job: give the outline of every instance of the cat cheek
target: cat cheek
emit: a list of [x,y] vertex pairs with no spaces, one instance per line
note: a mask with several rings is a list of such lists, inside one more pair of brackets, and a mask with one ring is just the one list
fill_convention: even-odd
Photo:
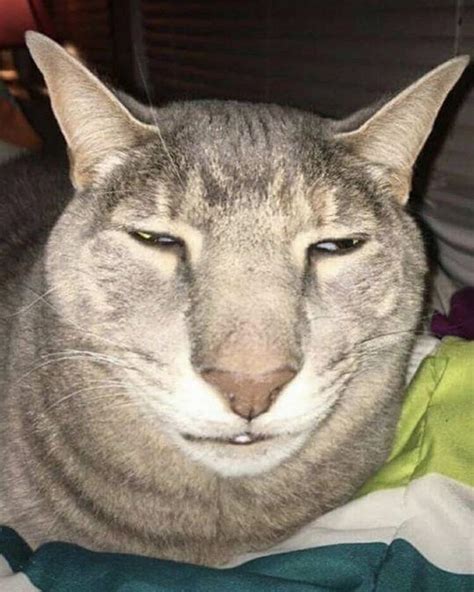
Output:
[[162,252],[157,255],[157,270],[159,275],[161,279],[166,280],[170,280],[176,275],[178,268],[180,260],[176,252]]
[[180,257],[173,248],[168,251],[164,249],[138,245],[137,252],[132,253],[138,260],[136,265],[139,270],[140,280],[140,284],[144,277],[156,278],[160,281],[170,281],[176,276],[180,262]]
[[319,279],[326,282],[330,282],[338,279],[343,273],[347,273],[348,269],[348,258],[341,256],[337,256],[333,257],[329,256],[322,256],[324,257],[316,258],[310,262]]

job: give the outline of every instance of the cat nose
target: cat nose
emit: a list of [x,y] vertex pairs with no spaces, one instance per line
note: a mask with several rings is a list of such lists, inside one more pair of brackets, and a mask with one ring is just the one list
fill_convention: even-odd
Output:
[[249,375],[215,369],[201,371],[201,376],[224,396],[228,402],[233,412],[247,420],[253,419],[267,411],[276,399],[282,390],[295,376],[296,372],[288,367],[263,374]]

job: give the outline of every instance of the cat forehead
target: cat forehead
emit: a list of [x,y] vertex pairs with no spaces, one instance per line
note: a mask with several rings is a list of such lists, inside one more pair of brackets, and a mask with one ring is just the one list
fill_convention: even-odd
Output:
[[169,105],[155,111],[151,121],[159,126],[164,132],[171,131],[178,135],[184,132],[184,136],[192,136],[193,141],[201,140],[205,143],[207,139],[213,144],[229,145],[235,142],[236,147],[240,143],[246,144],[263,145],[268,149],[272,149],[272,143],[278,145],[296,131],[299,136],[302,130],[312,129],[316,132],[322,130],[325,126],[325,120],[313,113],[279,105],[256,103],[249,103],[230,101],[189,101]]
[[[137,184],[131,182],[125,190],[122,199],[118,198],[114,206],[109,210],[114,222],[124,225],[133,220],[140,226],[142,221],[149,230],[161,228],[160,221],[181,222],[202,230],[245,236],[258,230],[278,235],[284,234],[293,235],[304,229],[343,223],[346,227],[364,222],[367,227],[376,223],[374,211],[376,196],[366,194],[359,188],[347,185],[342,179],[339,183],[332,183],[325,177],[310,178],[298,167],[288,167],[283,164],[261,174],[247,175],[240,170],[238,175],[222,166],[216,161],[205,167],[201,166],[179,171],[179,178],[165,179],[159,174],[148,173],[148,180],[139,179]],[[139,169],[134,171],[139,177]]]
[[156,122],[160,121],[160,140],[137,149],[135,155],[112,175],[113,192],[107,184],[105,193],[112,196],[110,200],[120,213],[130,209],[143,218],[156,215],[181,219],[191,224],[208,226],[218,218],[228,217],[249,219],[290,218],[297,224],[331,222],[343,211],[347,220],[365,208],[372,209],[366,198],[367,188],[363,186],[368,176],[353,166],[348,155],[341,151],[326,129],[324,120],[315,115],[277,106],[212,102],[184,103],[156,112]]
[[303,160],[301,152],[306,144],[311,144],[315,148],[319,140],[323,138],[327,127],[324,121],[316,115],[294,109],[274,105],[211,101],[179,103],[166,109],[158,110],[154,119],[161,132],[159,147],[180,159],[181,168],[188,169],[197,166],[205,170],[227,169],[233,178],[247,176],[256,172],[269,175],[283,166],[290,166]]

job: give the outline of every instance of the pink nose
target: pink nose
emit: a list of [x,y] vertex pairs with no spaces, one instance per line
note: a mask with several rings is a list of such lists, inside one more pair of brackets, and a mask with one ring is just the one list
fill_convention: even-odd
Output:
[[207,382],[213,386],[225,397],[234,413],[248,420],[255,418],[268,410],[283,388],[287,384],[294,378],[296,372],[288,368],[284,368],[267,373],[250,375],[214,369],[204,371],[200,374]]

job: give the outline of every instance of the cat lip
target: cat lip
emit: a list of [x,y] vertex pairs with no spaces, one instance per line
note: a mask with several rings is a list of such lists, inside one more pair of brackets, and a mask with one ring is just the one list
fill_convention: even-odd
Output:
[[241,433],[229,438],[215,437],[208,437],[194,436],[190,434],[183,434],[183,436],[186,440],[194,442],[211,442],[220,444],[235,445],[243,446],[273,439],[273,436],[266,436],[262,434],[255,434],[248,432],[243,432]]

